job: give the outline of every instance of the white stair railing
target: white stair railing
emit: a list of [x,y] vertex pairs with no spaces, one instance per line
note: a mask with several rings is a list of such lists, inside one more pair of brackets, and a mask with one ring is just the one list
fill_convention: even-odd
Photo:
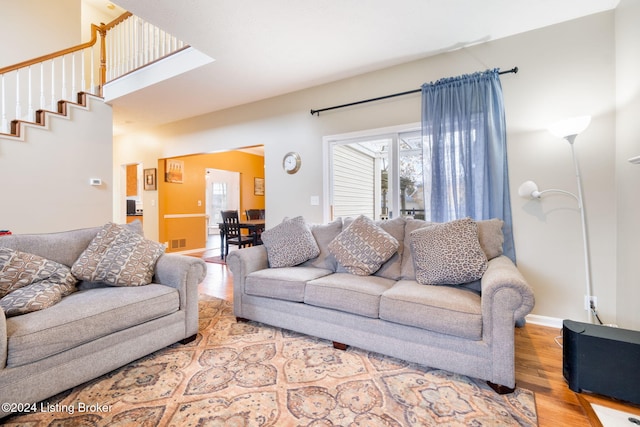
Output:
[[92,25],[92,37],[89,42],[48,55],[0,69],[0,133],[16,134],[14,121],[38,122],[36,110],[46,110],[58,112],[58,101],[77,102],[78,93],[83,92],[102,97],[102,89],[105,83],[188,47],[180,40],[147,22],[127,12],[108,24]]
[[139,17],[132,15],[110,27],[106,35],[107,52],[106,57],[107,68],[106,73],[106,81],[108,82],[183,49],[187,45],[175,37]]

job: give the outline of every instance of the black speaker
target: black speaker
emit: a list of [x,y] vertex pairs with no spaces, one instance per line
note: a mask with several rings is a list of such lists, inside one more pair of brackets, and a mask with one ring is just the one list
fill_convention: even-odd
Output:
[[587,391],[640,405],[640,331],[636,331],[573,321],[564,319],[563,326],[563,374],[568,383],[570,389],[576,392]]

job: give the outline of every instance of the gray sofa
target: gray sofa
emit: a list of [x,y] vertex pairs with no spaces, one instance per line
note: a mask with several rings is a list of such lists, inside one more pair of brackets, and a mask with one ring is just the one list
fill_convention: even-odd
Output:
[[[416,263],[412,238],[418,231],[435,225],[421,220],[398,218],[375,223],[398,241],[397,251],[371,275],[352,274],[344,268],[330,249],[331,242],[347,229],[353,219],[339,220],[323,225],[311,225],[310,229],[319,249],[318,255],[298,265],[276,268],[269,266],[278,245],[269,245],[269,229],[262,234],[265,244],[232,252],[226,260],[234,279],[234,310],[236,318],[256,321],[333,341],[336,348],[345,348],[349,345],[435,368],[447,370],[485,380],[499,393],[508,393],[515,388],[514,355],[514,327],[533,309],[534,297],[531,289],[512,261],[502,254],[502,220],[477,221],[478,242],[486,256],[486,269],[479,280],[453,286],[421,284],[416,280]],[[294,241],[295,253],[301,253],[300,242]]]
[[[1,407],[0,416],[6,416],[20,409],[17,404],[35,403],[113,370],[150,353],[182,340],[186,342],[196,336],[198,328],[198,285],[206,275],[206,267],[202,259],[163,253],[157,260],[153,274],[153,283],[142,286],[109,286],[102,283],[79,282],[75,291],[48,308],[9,317],[0,309],[0,402],[17,405]],[[35,255],[71,267],[97,235],[101,227],[55,233],[0,236],[0,246]],[[139,223],[126,226],[140,234],[142,230]]]

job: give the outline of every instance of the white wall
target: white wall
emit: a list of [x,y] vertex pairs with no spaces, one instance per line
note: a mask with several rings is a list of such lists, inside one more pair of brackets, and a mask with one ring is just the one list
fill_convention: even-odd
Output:
[[[140,163],[143,169],[158,168],[158,158],[162,157],[157,137],[152,134],[139,133],[125,138],[114,138],[113,145],[113,175],[115,179],[115,189],[113,203],[113,217],[116,222],[124,223],[126,219],[125,195],[126,191],[126,175],[124,169],[127,164]],[[141,195],[144,214],[143,228],[145,237],[157,241],[159,237],[158,226],[158,190],[144,190]],[[158,173],[156,179],[163,179]]]
[[[0,228],[19,233],[50,232],[99,225],[112,220],[112,109],[100,100],[90,99],[88,110],[71,107],[69,117],[47,116],[45,129],[38,126],[22,126],[22,140],[0,138]],[[81,43],[81,0],[22,0],[0,2],[0,37],[4,42],[0,48],[0,68],[73,46]],[[89,178],[101,178],[104,184],[97,187],[89,185]]]
[[[101,225],[112,220],[113,181],[112,176],[112,112],[110,107],[98,99],[89,98],[89,109],[70,107],[69,118],[48,116],[46,129],[35,126],[23,128],[24,141],[0,138],[0,229],[10,229],[13,233],[34,233],[59,231]],[[90,178],[102,179],[102,186],[90,186]]]
[[[546,126],[557,119],[585,114],[593,115],[592,124],[576,141],[582,168],[593,259],[594,294],[598,296],[601,316],[606,322],[616,322],[616,232],[615,168],[615,107],[614,12],[607,12],[558,25],[448,53],[321,86],[160,127],[143,135],[128,135],[117,139],[116,146],[132,145],[142,138],[156,148],[153,155],[145,149],[143,155],[116,156],[116,164],[138,162],[145,156],[145,168],[157,158],[224,150],[259,144],[265,145],[267,226],[273,226],[285,216],[302,215],[312,222],[323,222],[323,207],[310,205],[310,196],[323,194],[322,136],[420,121],[420,94],[412,95],[324,113],[317,117],[309,115],[310,110],[418,88],[425,82],[495,67],[506,69],[518,66],[521,72],[502,76],[507,117],[509,161],[516,247],[520,268],[535,290],[537,302],[534,313],[541,316],[586,320],[586,313],[583,309],[584,273],[579,213],[572,198],[552,197],[536,203],[517,198],[517,188],[523,180],[534,179],[542,187],[576,191],[569,146],[546,131]],[[288,175],[281,169],[282,156],[289,151],[300,152],[303,167],[296,175]],[[145,219],[151,213],[145,200]]]
[[617,96],[616,139],[616,178],[618,202],[618,241],[617,254],[618,260],[617,283],[618,290],[617,301],[618,323],[629,328],[640,330],[640,277],[638,273],[638,264],[640,260],[640,191],[638,187],[640,183],[640,165],[632,165],[626,160],[640,155],[640,50],[638,46],[640,39],[640,2],[633,0],[622,0],[616,11],[616,92]]
[[18,1],[4,0],[0,2],[0,38],[3,42],[0,48],[0,68],[11,65],[73,46],[81,43],[80,17],[81,13],[80,0],[57,0],[53,2],[49,0],[22,0]]

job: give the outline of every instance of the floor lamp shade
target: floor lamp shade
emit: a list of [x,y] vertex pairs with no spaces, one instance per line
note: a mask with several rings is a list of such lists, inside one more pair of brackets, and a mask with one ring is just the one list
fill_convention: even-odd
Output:
[[574,136],[579,134],[586,129],[589,125],[591,120],[591,116],[580,116],[576,117],[567,119],[556,122],[550,125],[548,129],[552,134],[560,138],[566,138],[570,136]]

